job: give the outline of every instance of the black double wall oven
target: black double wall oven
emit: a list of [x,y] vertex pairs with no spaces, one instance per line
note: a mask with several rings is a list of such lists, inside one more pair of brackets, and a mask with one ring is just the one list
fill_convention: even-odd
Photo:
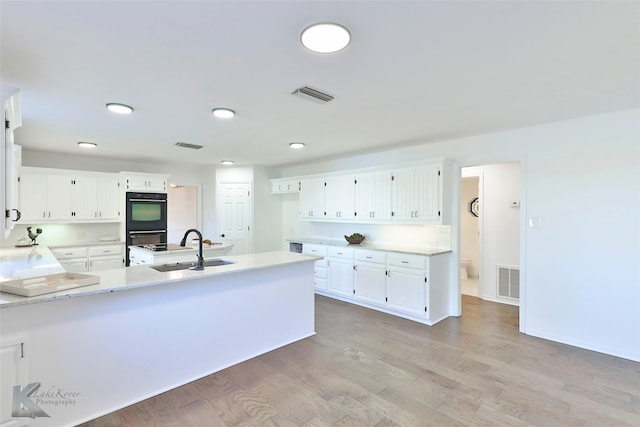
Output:
[[126,238],[127,242],[126,261],[126,266],[130,266],[129,246],[133,246],[149,244],[155,245],[167,243],[167,194],[163,193],[148,193],[126,192]]

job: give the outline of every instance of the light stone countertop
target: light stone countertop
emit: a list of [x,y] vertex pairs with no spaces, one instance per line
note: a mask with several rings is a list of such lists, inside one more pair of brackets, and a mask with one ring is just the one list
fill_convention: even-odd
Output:
[[362,243],[357,245],[349,244],[346,240],[317,238],[309,237],[296,237],[286,239],[287,241],[295,243],[303,243],[327,245],[333,246],[354,248],[355,249],[363,249],[385,251],[431,256],[449,253],[453,251],[450,249],[426,248],[387,244],[377,244],[367,243],[366,240]]
[[49,248],[60,248],[81,247],[97,246],[118,245],[122,245],[126,243],[121,240],[116,240],[114,241],[100,241],[86,242],[69,244],[53,245],[48,245]]
[[[220,257],[234,264],[211,267],[206,267],[204,271],[180,270],[165,272],[158,272],[147,266],[139,266],[92,272],[88,274],[100,277],[100,283],[32,297],[26,297],[0,292],[0,309],[29,304],[48,302],[70,298],[107,293],[179,282],[205,277],[215,277],[298,263],[316,261],[317,257],[282,251]],[[29,251],[21,253],[16,249],[8,249],[2,248],[2,280],[10,280],[18,277],[4,276],[13,270],[18,271],[27,267],[40,273],[28,277],[35,277],[64,271],[48,249],[43,246],[36,249],[40,255],[39,264],[54,269],[45,271],[44,266],[41,271],[33,262],[34,257]],[[55,264],[51,266],[51,257]]]
[[18,248],[12,247],[0,247],[0,282],[10,280],[21,279],[41,276],[49,274],[63,273],[65,271],[58,261],[47,246],[37,245],[28,247]]
[[[143,253],[159,257],[163,256],[189,253],[198,251],[198,246],[189,245],[184,247],[177,248],[164,251],[153,251],[142,247],[138,245],[133,245],[128,248],[137,250]],[[208,245],[203,244],[203,252],[211,252],[220,251],[234,246],[234,243],[225,243],[221,244]],[[173,248],[180,245],[174,244]]]

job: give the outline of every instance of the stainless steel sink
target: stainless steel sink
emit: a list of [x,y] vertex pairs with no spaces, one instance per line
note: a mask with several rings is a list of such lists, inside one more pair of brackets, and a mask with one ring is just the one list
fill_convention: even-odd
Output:
[[[183,263],[178,263],[166,264],[153,266],[149,267],[160,272],[166,272],[171,271],[182,270],[187,269],[196,264],[192,262],[181,262]],[[204,267],[209,267],[225,265],[232,264],[233,262],[220,259],[213,259],[209,260],[204,260]]]

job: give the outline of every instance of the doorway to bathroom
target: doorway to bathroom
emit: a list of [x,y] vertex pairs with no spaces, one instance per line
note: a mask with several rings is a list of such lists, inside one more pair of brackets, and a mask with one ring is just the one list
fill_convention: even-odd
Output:
[[481,176],[465,176],[461,180],[460,228],[461,243],[460,260],[460,286],[462,294],[478,297],[479,261],[479,244],[480,228],[479,215],[480,201],[479,196],[480,180]]
[[460,294],[512,305],[519,305],[520,297],[520,245],[521,221],[520,208],[521,174],[520,162],[509,162],[461,168],[460,195]]

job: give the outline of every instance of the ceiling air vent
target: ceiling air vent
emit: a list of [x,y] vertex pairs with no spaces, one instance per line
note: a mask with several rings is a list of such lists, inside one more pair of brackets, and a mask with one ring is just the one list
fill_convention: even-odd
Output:
[[316,89],[306,86],[304,86],[295,90],[292,94],[311,100],[322,103],[328,102],[334,99],[334,96]]
[[191,144],[182,142],[177,142],[175,145],[180,147],[194,149],[200,149],[204,147],[200,145]]

